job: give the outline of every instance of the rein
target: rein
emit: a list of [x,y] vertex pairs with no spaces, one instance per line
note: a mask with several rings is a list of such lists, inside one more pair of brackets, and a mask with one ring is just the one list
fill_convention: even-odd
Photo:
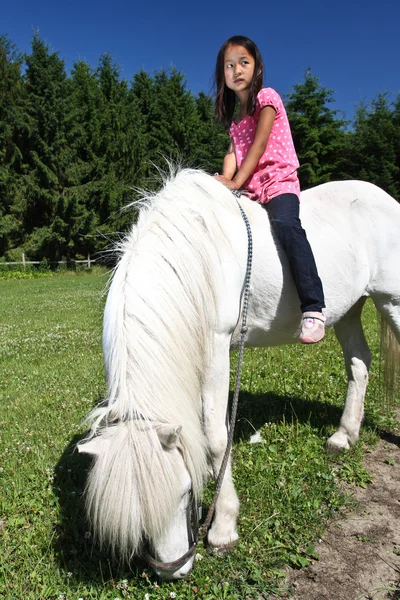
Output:
[[243,361],[245,338],[247,331],[247,320],[250,289],[250,283],[253,252],[253,247],[251,227],[245,212],[238,200],[241,195],[240,190],[231,192],[236,196],[236,201],[246,227],[248,244],[246,272],[244,285],[241,333],[238,351],[238,360],[234,392],[229,423],[229,431],[226,450],[222,461],[220,470],[216,481],[214,495],[205,520],[200,529],[199,534],[201,538],[204,538],[209,530],[222,484],[232,447],[237,413],[241,377]]
[[237,412],[244,351],[245,337],[248,330],[247,325],[247,320],[250,290],[250,283],[253,252],[253,247],[251,227],[246,214],[238,200],[241,195],[240,191],[231,191],[236,198],[237,204],[246,227],[248,244],[246,272],[245,276],[243,297],[241,333],[238,351],[238,360],[234,393],[232,402],[231,413],[228,426],[229,430],[226,449],[216,481],[214,495],[204,522],[199,529],[199,517],[200,507],[196,505],[194,497],[187,504],[187,527],[189,548],[187,552],[175,561],[165,563],[154,559],[146,550],[142,551],[142,556],[152,568],[168,572],[174,572],[181,568],[195,553],[199,538],[205,538],[210,527],[223,481],[232,447]]

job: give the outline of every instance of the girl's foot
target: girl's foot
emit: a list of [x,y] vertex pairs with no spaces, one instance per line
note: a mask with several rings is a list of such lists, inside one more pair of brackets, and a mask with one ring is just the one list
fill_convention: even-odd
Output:
[[321,312],[304,312],[302,318],[302,326],[301,333],[299,339],[301,343],[306,344],[311,344],[316,343],[323,339],[325,335],[325,324],[326,316]]

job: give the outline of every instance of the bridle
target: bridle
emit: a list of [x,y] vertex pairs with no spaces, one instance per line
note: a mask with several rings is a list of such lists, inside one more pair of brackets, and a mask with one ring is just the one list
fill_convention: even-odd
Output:
[[167,562],[158,561],[152,557],[146,547],[142,550],[141,555],[152,568],[159,571],[170,572],[174,572],[178,570],[190,560],[194,556],[199,538],[199,508],[191,491],[189,493],[191,497],[186,509],[186,518],[188,542],[189,550],[175,561]]
[[191,498],[187,505],[186,514],[188,542],[189,550],[177,560],[170,562],[165,562],[158,561],[151,556],[146,548],[140,554],[153,569],[166,572],[175,572],[194,556],[199,539],[205,538],[210,527],[215,510],[216,504],[222,484],[232,446],[237,413],[245,338],[247,331],[247,318],[250,289],[250,281],[253,251],[251,227],[246,214],[238,200],[241,195],[240,191],[234,190],[233,192],[247,230],[248,246],[247,261],[243,295],[241,335],[238,350],[238,363],[229,426],[229,431],[226,449],[216,481],[214,495],[205,520],[199,529],[199,514],[201,507],[196,502],[190,491]]

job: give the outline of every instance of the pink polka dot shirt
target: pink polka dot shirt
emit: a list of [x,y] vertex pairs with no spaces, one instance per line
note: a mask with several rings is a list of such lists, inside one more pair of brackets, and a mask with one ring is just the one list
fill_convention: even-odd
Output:
[[229,134],[234,143],[237,166],[238,170],[254,140],[260,111],[264,106],[272,106],[275,110],[275,118],[265,151],[261,157],[252,176],[245,182],[242,188],[249,197],[264,203],[283,193],[293,193],[300,197],[300,187],[297,172],[299,165],[285,108],[279,95],[273,88],[262,88],[257,96],[254,116],[247,116],[237,124],[233,120]]

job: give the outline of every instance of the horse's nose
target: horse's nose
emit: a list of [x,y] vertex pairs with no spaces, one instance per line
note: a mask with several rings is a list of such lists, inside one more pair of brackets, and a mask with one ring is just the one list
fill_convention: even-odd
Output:
[[193,560],[187,562],[182,568],[177,571],[176,576],[177,579],[186,578],[184,577],[188,576],[191,571],[193,567]]
[[165,580],[175,580],[184,578],[188,576],[191,571],[193,567],[193,557],[189,561],[175,572],[156,570],[158,576]]

